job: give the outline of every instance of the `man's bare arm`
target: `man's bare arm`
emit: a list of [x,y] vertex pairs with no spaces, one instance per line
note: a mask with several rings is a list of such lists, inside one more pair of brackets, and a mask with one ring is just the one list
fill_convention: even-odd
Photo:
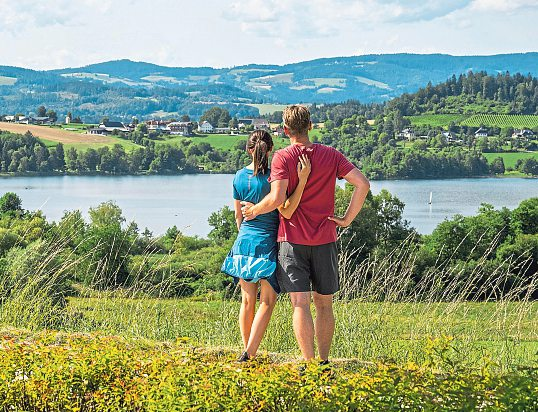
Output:
[[241,204],[239,200],[235,199],[234,200],[234,211],[235,219],[238,230],[240,229],[240,226],[243,220],[243,218],[241,208]]
[[247,202],[242,202],[243,208],[242,206],[243,217],[247,220],[251,220],[262,214],[268,213],[274,210],[283,203],[286,201],[286,193],[288,185],[288,179],[284,180],[278,180],[271,182],[271,190],[269,194],[265,196],[261,202],[255,205],[253,205]]
[[346,181],[353,185],[354,189],[350,203],[344,216],[340,217],[333,216],[328,218],[335,222],[338,226],[345,227],[349,226],[353,221],[360,211],[363,205],[370,188],[370,184],[368,180],[359,169],[356,168],[343,177]]

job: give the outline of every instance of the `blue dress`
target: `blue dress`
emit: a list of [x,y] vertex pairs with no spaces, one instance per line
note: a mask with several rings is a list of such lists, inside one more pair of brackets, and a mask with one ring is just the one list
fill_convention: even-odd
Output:
[[[277,253],[277,235],[279,223],[278,211],[257,216],[254,220],[242,221],[237,238],[231,250],[225,259],[222,266],[221,271],[233,277],[236,282],[240,279],[250,282],[257,282],[261,279],[266,279],[277,293],[281,292],[276,279]],[[250,202],[255,204],[260,202],[270,191],[270,184],[268,180],[271,171],[254,176],[253,171],[244,167],[236,173],[233,183],[233,197],[237,200]]]

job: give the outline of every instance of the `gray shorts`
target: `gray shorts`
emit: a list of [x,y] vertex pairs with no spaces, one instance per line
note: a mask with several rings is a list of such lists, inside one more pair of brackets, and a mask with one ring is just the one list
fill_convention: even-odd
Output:
[[339,289],[338,263],[336,242],[315,246],[300,245],[287,242],[280,242],[279,246],[277,272],[277,278],[282,292],[308,292],[312,290],[323,295],[328,295],[336,293]]

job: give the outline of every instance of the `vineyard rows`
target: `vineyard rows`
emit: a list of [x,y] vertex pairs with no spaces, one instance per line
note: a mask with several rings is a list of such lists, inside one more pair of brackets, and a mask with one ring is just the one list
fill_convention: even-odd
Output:
[[510,127],[517,128],[533,128],[538,127],[538,116],[534,115],[513,115],[491,114],[478,114],[472,116],[461,122],[462,126],[478,127],[482,125],[486,126],[504,128]]

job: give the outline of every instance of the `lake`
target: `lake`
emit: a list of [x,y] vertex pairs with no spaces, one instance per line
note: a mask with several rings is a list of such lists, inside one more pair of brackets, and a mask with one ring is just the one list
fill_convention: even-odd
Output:
[[[232,185],[233,175],[217,174],[201,174],[173,176],[121,176],[115,177],[87,176],[15,177],[0,177],[0,193],[11,191],[17,193],[22,199],[24,208],[30,210],[41,209],[50,220],[58,220],[66,210],[79,209],[86,213],[89,208],[105,201],[114,200],[121,208],[128,221],[134,220],[142,231],[146,226],[156,235],[164,233],[168,227],[176,225],[184,234],[206,236],[210,230],[207,220],[208,216],[225,205],[232,206]],[[404,217],[421,233],[430,233],[440,221],[457,213],[465,215],[474,215],[481,203],[489,203],[498,208],[504,206],[514,209],[522,200],[532,197],[538,197],[538,180],[519,178],[479,178],[473,179],[372,181],[371,186],[374,194],[385,188],[406,203]],[[429,206],[430,191],[433,201]]]

